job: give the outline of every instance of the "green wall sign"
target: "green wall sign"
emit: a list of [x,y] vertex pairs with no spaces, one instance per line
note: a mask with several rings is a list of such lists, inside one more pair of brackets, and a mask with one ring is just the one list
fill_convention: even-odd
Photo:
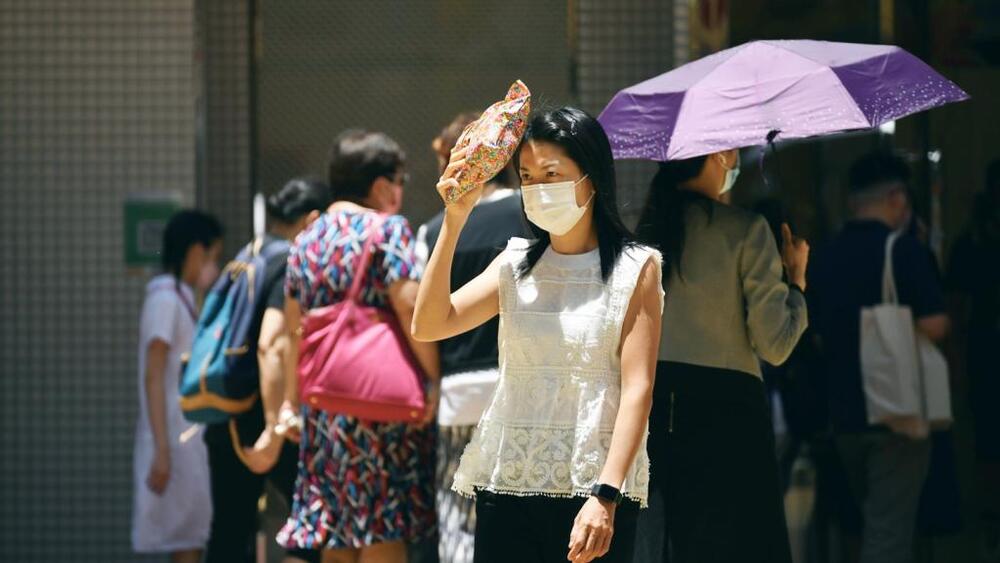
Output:
[[124,251],[126,265],[130,268],[152,268],[158,266],[163,231],[172,215],[181,208],[182,197],[178,194],[166,193],[168,194],[138,194],[128,196],[124,204],[123,216],[124,228]]

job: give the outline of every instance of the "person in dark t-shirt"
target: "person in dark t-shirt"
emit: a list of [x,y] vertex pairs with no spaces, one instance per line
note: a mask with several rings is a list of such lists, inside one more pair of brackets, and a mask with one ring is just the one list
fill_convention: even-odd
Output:
[[[235,452],[227,424],[210,425],[204,434],[208,446],[214,513],[211,534],[205,558],[206,563],[256,563],[256,536],[258,529],[258,502],[267,479],[291,501],[298,460],[298,446],[287,441],[279,430],[278,415],[284,394],[284,371],[289,364],[287,358],[291,351],[284,324],[284,286],[288,254],[285,250],[267,261],[264,276],[264,299],[258,302],[254,324],[257,334],[257,350],[260,384],[260,400],[249,410],[235,418],[245,464]],[[269,230],[263,237],[262,248],[275,244],[286,244],[316,219],[329,204],[328,190],[324,184],[305,180],[292,180],[268,199]],[[319,562],[319,551],[289,550],[285,561]]]
[[[887,240],[891,233],[905,229],[911,217],[907,185],[909,170],[905,162],[893,154],[878,152],[862,157],[851,167],[849,188],[853,216],[826,249],[819,251],[812,277],[811,316],[823,342],[827,360],[827,377],[831,418],[837,449],[847,472],[852,492],[865,513],[861,562],[899,563],[912,561],[912,547],[918,504],[929,462],[930,440],[917,440],[892,432],[885,426],[868,424],[861,372],[860,329],[861,310],[882,302],[882,278]],[[934,342],[946,337],[948,324],[938,269],[929,250],[911,234],[900,235],[893,249],[892,265],[900,303],[911,308],[917,329]]]
[[[452,480],[460,458],[484,409],[491,397],[498,377],[498,322],[496,318],[476,329],[440,342],[442,376],[436,474],[438,519],[440,535],[438,549],[441,561],[451,563],[471,563],[473,559],[473,543],[475,527],[474,500],[466,499],[451,491]],[[482,198],[470,215],[455,252],[452,276],[453,290],[459,288],[483,271],[506,246],[508,239],[515,237],[531,237],[522,216],[519,192],[509,187],[516,182],[509,166],[485,186]],[[439,168],[443,172],[458,137],[466,126],[479,117],[474,112],[459,115],[435,140],[432,145],[438,157]],[[418,229],[416,254],[418,259],[425,265],[441,231],[444,215],[443,211]]]

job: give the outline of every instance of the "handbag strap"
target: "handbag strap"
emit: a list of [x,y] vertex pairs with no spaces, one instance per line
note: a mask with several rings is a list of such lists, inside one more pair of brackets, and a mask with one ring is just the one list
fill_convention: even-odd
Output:
[[895,280],[893,262],[893,249],[896,241],[899,237],[899,233],[893,232],[887,237],[885,251],[885,257],[883,269],[882,290],[882,299],[883,303],[899,304],[898,293]]
[[360,255],[355,261],[354,278],[351,286],[345,298],[353,301],[358,302],[361,291],[374,255],[377,243],[381,242],[382,237],[382,228],[388,216],[377,212],[376,217],[366,232],[367,236]]

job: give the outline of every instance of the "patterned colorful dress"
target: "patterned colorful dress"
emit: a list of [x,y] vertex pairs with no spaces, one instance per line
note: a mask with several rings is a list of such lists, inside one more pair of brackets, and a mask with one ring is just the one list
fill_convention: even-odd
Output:
[[[301,443],[298,474],[290,517],[276,538],[286,548],[313,549],[359,548],[383,542],[421,540],[435,534],[434,487],[434,438],[432,430],[401,423],[378,423],[302,406],[304,426]],[[365,234],[378,216],[370,212],[336,211],[325,214],[298,237],[290,252],[285,293],[301,303],[304,311],[333,304],[341,300],[353,281],[353,268],[364,245]],[[387,289],[394,281],[420,278],[414,255],[414,236],[405,218],[391,215],[382,226],[383,236],[374,256],[361,297],[373,306],[389,307]]]

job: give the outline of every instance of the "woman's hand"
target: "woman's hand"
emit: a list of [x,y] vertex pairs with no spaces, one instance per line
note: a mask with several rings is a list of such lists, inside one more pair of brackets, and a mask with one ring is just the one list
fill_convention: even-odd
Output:
[[166,491],[170,476],[170,467],[171,463],[169,450],[162,450],[155,453],[146,481],[147,487],[156,495],[160,496]]
[[804,291],[806,288],[806,272],[810,249],[808,243],[803,239],[794,237],[792,231],[787,223],[782,223],[782,236],[783,240],[782,249],[782,259],[790,282],[794,284]]
[[615,504],[595,497],[590,497],[578,513],[570,536],[569,549],[567,560],[576,563],[586,563],[603,556],[609,551],[613,535],[613,526],[615,511]]
[[277,423],[274,430],[276,434],[290,440],[295,443],[299,443],[301,435],[302,424],[302,420],[296,409],[289,400],[284,401],[279,410]]
[[437,185],[437,191],[446,205],[446,215],[466,219],[481,197],[484,186],[480,185],[462,195],[456,202],[448,203],[447,195],[449,189],[458,189],[460,185],[457,176],[465,169],[466,163],[467,147],[452,152],[449,162]]

